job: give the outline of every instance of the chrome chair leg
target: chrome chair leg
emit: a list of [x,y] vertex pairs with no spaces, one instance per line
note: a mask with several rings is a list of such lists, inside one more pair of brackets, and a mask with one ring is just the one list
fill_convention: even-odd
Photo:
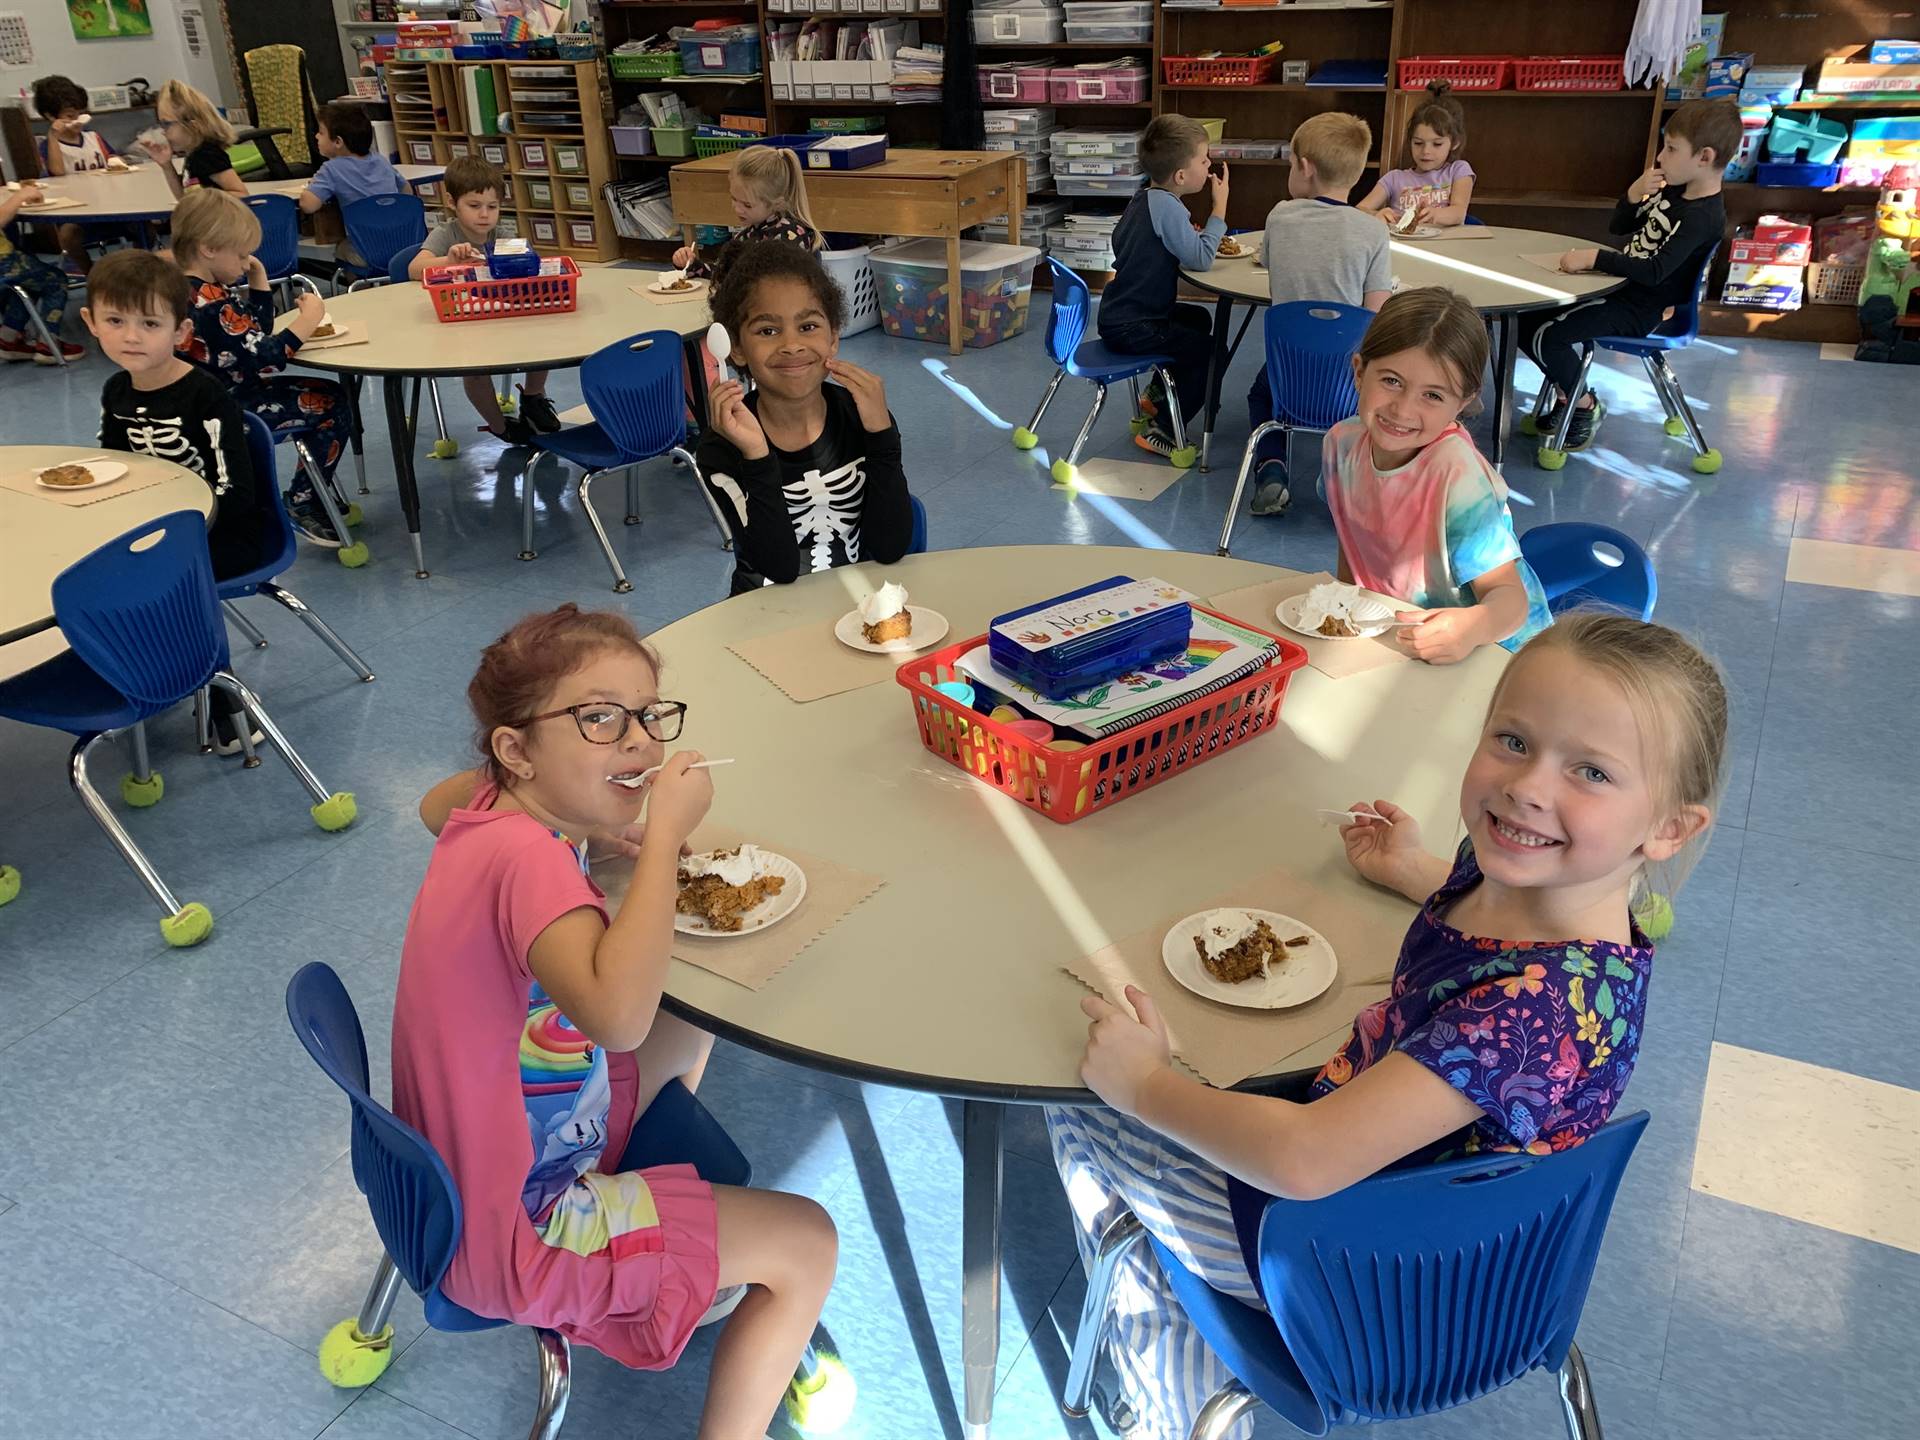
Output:
[[268,641],[262,632],[241,612],[232,600],[222,600],[221,605],[227,620],[237,628],[256,649],[268,648]]
[[536,1329],[534,1333],[539,1355],[540,1390],[538,1404],[528,1440],[556,1440],[561,1430],[570,1394],[570,1344],[565,1337],[552,1330]]
[[1223,1440],[1235,1424],[1259,1406],[1261,1402],[1237,1380],[1232,1380],[1208,1400],[1197,1416],[1187,1440]]
[[1077,466],[1078,460],[1104,405],[1107,389],[1106,384],[1096,384],[1094,402],[1077,435],[1072,447],[1067,456],[1067,463],[1069,467]]
[[197,746],[200,754],[211,754],[214,748],[211,722],[210,699],[210,688],[203,687],[195,694],[194,707]]
[[360,657],[318,616],[298,597],[275,582],[269,581],[259,584],[259,592],[275,601],[295,615],[365,682],[370,682],[376,677]]
[[130,837],[90,782],[87,771],[87,762],[93,747],[106,737],[104,733],[78,738],[70,753],[69,778],[71,785],[89,814],[160,907],[170,915],[180,915],[182,908],[145,855]]
[[1602,1427],[1587,1367],[1577,1344],[1571,1343],[1559,1372],[1559,1391],[1569,1440],[1603,1440]]
[[522,547],[517,558],[524,562],[529,562],[537,558],[538,552],[534,546],[535,502],[534,468],[544,453],[536,451],[521,470],[522,527]]
[[297,438],[293,443],[301,466],[305,471],[317,500],[343,544],[354,543],[343,513],[335,502],[332,485],[328,482],[305,440]]
[[1260,441],[1268,434],[1285,429],[1278,421],[1269,420],[1255,427],[1250,435],[1244,451],[1242,461],[1223,524],[1220,540],[1216,553],[1221,556],[1229,555],[1231,537],[1248,482],[1254,468]]
[[676,447],[669,453],[673,458],[687,467],[694,476],[696,487],[707,505],[721,538],[721,549],[731,552],[733,548],[733,539],[722,510],[708,487],[692,453],[682,447]]
[[133,773],[136,781],[146,783],[151,779],[152,773],[147,735],[144,722],[138,722],[131,731],[131,746],[133,753]]
[[[290,744],[252,690],[236,677],[225,671],[216,671],[209,681],[211,685],[220,687],[239,701],[247,714],[237,726],[244,741],[249,739],[249,728],[244,721],[247,716],[257,724],[269,742],[317,803],[324,803],[331,798],[330,794]],[[249,760],[258,763],[248,744]]]
[[391,1257],[383,1252],[373,1280],[370,1285],[354,1325],[361,1339],[370,1339],[377,1337],[388,1328],[391,1311],[399,1290],[401,1277]]
[[1698,455],[1706,456],[1710,449],[1678,379],[1662,354],[1657,363],[1690,441]]
[[583,471],[577,486],[579,500],[594,531],[615,578],[614,593],[621,594],[630,593],[633,588],[622,567],[617,554],[604,527],[592,506],[590,498],[590,485],[603,472]]
[[1543,378],[1542,384],[1536,396],[1532,410],[1532,417],[1536,423],[1545,417],[1549,412],[1555,388],[1551,380]]
[[1145,1227],[1131,1211],[1125,1211],[1108,1224],[1099,1241],[1088,1278],[1088,1285],[1076,1334],[1061,1404],[1063,1412],[1074,1419],[1086,1416],[1092,1398],[1093,1380],[1100,1344],[1109,1313],[1113,1287],[1120,1263],[1147,1235]]
[[1667,421],[1672,422],[1678,418],[1672,397],[1667,388],[1665,380],[1653,355],[1642,355],[1642,360],[1648,379],[1662,406]]
[[1171,373],[1164,367],[1157,367],[1154,372],[1159,378],[1167,404],[1175,448],[1183,450],[1186,446],[1186,430],[1177,393],[1174,387]]
[[345,386],[350,412],[351,447],[356,473],[358,495],[371,494],[367,481],[364,452],[364,428],[360,394],[362,379],[356,374],[345,378],[347,382]]
[[1067,373],[1063,368],[1057,368],[1046,388],[1026,428],[1028,433],[1037,435],[1039,426],[1062,381]]
[[1130,397],[1130,418],[1140,416],[1140,398],[1137,375],[1128,377]]
[[640,478],[638,467],[629,467],[625,482],[625,492],[626,512],[624,516],[624,524],[628,526],[638,526],[643,522],[639,512]]
[[1589,378],[1595,355],[1595,348],[1589,344],[1585,351],[1579,375],[1572,392],[1568,395],[1566,407],[1548,448],[1564,452],[1574,413],[1582,397],[1587,393]]
[[49,329],[34,303],[24,290],[15,285],[9,285],[5,288],[16,297],[25,311],[42,344],[49,350],[58,365],[65,367],[69,363],[62,351],[58,337]]
[[438,438],[442,440],[450,438],[445,419],[441,397],[436,380],[428,380],[427,386],[435,420]]

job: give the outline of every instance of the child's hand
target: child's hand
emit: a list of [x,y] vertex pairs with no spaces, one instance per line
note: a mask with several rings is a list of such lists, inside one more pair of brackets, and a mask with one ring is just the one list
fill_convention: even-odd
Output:
[[1131,1015],[1096,995],[1083,998],[1081,1008],[1092,1022],[1080,1068],[1081,1077],[1111,1108],[1128,1115],[1137,1114],[1145,1088],[1156,1072],[1171,1066],[1170,1046],[1165,1026],[1148,994],[1129,984],[1124,995],[1136,1014]]
[[1629,201],[1637,204],[1665,187],[1667,181],[1663,171],[1658,165],[1654,165],[1635,180],[1629,188],[1627,194]]
[[[1363,878],[1389,889],[1404,890],[1407,862],[1422,854],[1418,824],[1408,812],[1386,800],[1371,801],[1369,808],[1382,819],[1360,819],[1341,826],[1340,830],[1349,862]],[[1369,806],[1369,802],[1360,801],[1348,807],[1357,810]]]
[[325,316],[325,303],[319,296],[303,289],[296,301],[296,317],[287,328],[304,342],[318,328]]
[[709,417],[718,433],[731,443],[749,460],[760,460],[770,454],[770,447],[764,432],[752,410],[745,403],[743,386],[738,380],[727,380],[714,387],[709,397]]
[[1217,174],[1210,174],[1209,181],[1213,213],[1224,218],[1227,210],[1230,190],[1230,180],[1228,167],[1225,161],[1218,161],[1219,170]]
[[[617,859],[638,860],[647,829],[645,824],[632,824],[613,830],[595,830],[588,835],[589,855],[591,859]],[[683,857],[692,854],[689,844],[683,842],[679,852]]]
[[697,751],[679,751],[670,756],[652,781],[647,808],[648,833],[676,848],[683,846],[687,838],[707,813],[714,795],[710,770],[688,768],[704,758]]
[[139,141],[140,146],[153,161],[163,164],[170,163],[173,158],[172,146],[164,139],[143,139]]
[[1398,226],[1401,216],[1400,212],[1389,206],[1377,212],[1380,219],[1390,228],[1394,228]]
[[688,266],[697,258],[697,249],[691,245],[683,245],[675,250],[671,258],[674,266],[678,269],[684,270]]
[[1398,629],[1395,638],[1400,647],[1415,658],[1434,664],[1456,663],[1468,657],[1480,642],[1479,629],[1474,607],[1451,607],[1433,610],[1405,610],[1396,612],[1394,619],[1405,622],[1415,622]]
[[[263,264],[257,256],[249,256],[247,261],[246,278],[250,287],[257,290],[266,290],[271,287]],[[309,292],[303,290],[303,298],[316,298]]]
[[1569,249],[1559,259],[1559,270],[1564,273],[1576,274],[1590,272],[1596,267],[1598,252],[1596,248]]
[[892,421],[885,395],[884,383],[880,377],[860,367],[836,359],[827,361],[828,374],[849,390],[855,399],[863,429],[870,433],[883,433],[891,427]]
[[485,262],[485,253],[477,247],[465,242],[457,242],[450,247],[446,257],[447,262],[455,264],[479,264]]

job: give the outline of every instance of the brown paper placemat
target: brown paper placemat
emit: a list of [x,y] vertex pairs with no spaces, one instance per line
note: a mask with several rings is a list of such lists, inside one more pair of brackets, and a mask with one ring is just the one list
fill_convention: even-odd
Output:
[[31,219],[39,215],[66,209],[83,207],[87,202],[79,198],[60,195],[50,195],[40,204],[23,205],[17,213],[22,218]]
[[1493,239],[1493,230],[1488,226],[1462,224],[1457,226],[1439,227],[1438,233],[1427,235],[1405,234],[1395,234],[1392,238],[1413,243],[1438,242],[1453,240],[1478,239]]
[[367,343],[371,340],[368,328],[364,323],[350,322],[336,325],[334,335],[307,339],[301,346],[302,351],[313,351]]
[[1411,658],[1391,641],[1392,632],[1371,639],[1306,637],[1280,626],[1275,613],[1280,601],[1336,578],[1325,572],[1314,572],[1246,587],[1212,597],[1207,603],[1235,619],[1281,634],[1307,649],[1309,665],[1336,680]]
[[1561,270],[1558,262],[1565,251],[1546,253],[1523,253],[1519,258],[1540,269],[1559,275],[1568,273]]
[[[832,621],[814,621],[753,639],[731,643],[728,648],[798,704],[809,702],[891,680],[897,668],[925,651],[876,654],[855,650],[836,639]],[[964,633],[957,634],[951,625],[947,633],[926,648],[930,649],[966,638]]]
[[[714,938],[674,933],[671,955],[750,989],[757,991],[861,903],[883,888],[884,879],[840,865],[759,834],[749,835],[718,823],[703,826],[689,841],[695,854],[734,846],[747,841],[792,860],[806,874],[807,892],[796,910],[766,929],[742,936]],[[628,861],[597,863],[594,876],[615,906],[624,898],[632,867]]]
[[659,305],[677,305],[701,299],[708,293],[711,284],[704,280],[697,280],[693,289],[667,294],[656,292],[643,285],[635,285],[628,287],[632,292],[650,302]]
[[[1151,995],[1167,1025],[1174,1055],[1209,1084],[1225,1089],[1345,1028],[1359,1010],[1384,998],[1410,915],[1383,915],[1377,907],[1358,904],[1344,887],[1312,883],[1282,866],[1254,878],[1213,899],[1169,913],[1156,924],[1063,966],[1077,979],[1116,1005],[1125,1005],[1124,989],[1130,983]],[[1326,938],[1338,958],[1338,973],[1328,990],[1307,1004],[1282,1010],[1244,1009],[1200,998],[1172,979],[1161,956],[1165,933],[1187,915],[1219,907],[1256,908],[1277,911],[1307,923]]]
[[35,477],[36,469],[15,470],[0,474],[0,486],[31,497],[72,508],[79,508],[128,495],[162,483],[168,477],[138,463],[141,457],[116,452],[109,458],[129,466],[128,475],[103,486],[71,491],[48,488],[39,484]]

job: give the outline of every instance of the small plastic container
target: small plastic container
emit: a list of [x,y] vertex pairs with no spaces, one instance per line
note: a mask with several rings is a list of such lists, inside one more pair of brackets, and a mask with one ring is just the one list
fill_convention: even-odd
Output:
[[1102,198],[1122,200],[1129,198],[1147,185],[1149,177],[1143,172],[1131,175],[1122,175],[1109,178],[1062,175],[1055,176],[1055,189],[1059,195],[1078,198]]
[[1837,183],[1840,168],[1837,164],[1789,163],[1766,162],[1756,165],[1755,182],[1762,187],[1788,187],[1823,188]]
[[759,142],[760,137],[721,129],[716,127],[702,126],[695,133],[693,139],[693,154],[702,158],[734,152]]
[[1257,159],[1272,160],[1288,158],[1289,142],[1274,140],[1235,140],[1219,142],[1208,147],[1210,158],[1232,161]]
[[1054,104],[1136,104],[1147,96],[1149,88],[1148,71],[1132,62],[1119,65],[1093,64],[1054,68],[1048,72],[1048,98]]
[[615,153],[620,155],[637,156],[654,154],[651,127],[615,125],[610,128]]
[[1111,231],[1093,229],[1067,224],[1055,224],[1045,231],[1050,251],[1064,260],[1069,256],[1089,255],[1111,259]]
[[1050,62],[1035,60],[982,65],[976,68],[981,99],[991,102],[1017,102],[1023,104],[1039,104],[1048,101],[1048,81]]
[[1064,38],[1064,20],[1060,6],[1035,3],[989,9],[976,9],[972,16],[973,38],[977,44],[1059,44]]
[[735,26],[733,30],[714,32],[713,38],[689,37],[679,39],[681,63],[685,74],[721,74],[750,75],[761,70],[761,39],[757,32],[735,33],[745,28]]
[[684,73],[682,57],[678,50],[641,53],[612,53],[607,58],[609,70],[613,78],[626,80],[663,78]]
[[1247,86],[1267,83],[1277,60],[1273,55],[1255,56],[1207,57],[1162,56],[1163,83],[1170,84],[1204,84],[1225,87]]
[[[570,257],[560,256],[556,274],[510,279],[477,278],[479,267],[464,265],[429,267],[422,281],[439,320],[443,322],[519,318],[542,314],[571,312],[576,309],[579,271]],[[537,272],[542,263],[536,255],[533,262]],[[541,237],[536,233],[534,243],[541,243]]]
[[1770,161],[1787,162],[1803,159],[1810,164],[1823,165],[1835,162],[1848,142],[1848,123],[1811,114],[1803,116],[1790,113],[1775,113],[1767,132],[1767,153]]
[[[1184,601],[1167,601],[1130,576],[1113,577],[994,617],[989,623],[988,650],[994,668],[1047,698],[1058,700],[1185,651],[1192,629],[1191,607]],[[1040,649],[1022,642],[1037,635]],[[1070,618],[1075,629],[1059,623]]]
[[1048,137],[1051,153],[1057,158],[1091,157],[1110,158],[1127,158],[1139,155],[1140,131],[1110,131],[1080,128],[1053,131]]
[[1033,156],[1047,156],[1051,154],[1047,135],[1023,135],[989,134],[982,143],[985,150],[996,152],[1018,152]]
[[[937,238],[904,241],[872,252],[869,257],[877,285],[882,323],[889,335],[946,344],[949,333],[949,305],[946,242]],[[986,348],[1024,332],[1030,305],[1032,274],[1041,252],[1034,247],[963,242],[960,247],[962,282],[962,340],[968,348]]]
[[1488,91],[1506,89],[1514,61],[1511,56],[1479,55],[1457,56],[1434,55],[1406,57],[1399,60],[1397,70],[1398,88],[1404,91],[1423,90],[1431,82],[1442,79],[1459,91]]
[[1151,27],[1154,7],[1151,0],[1067,0],[1063,7],[1066,19],[1070,23],[1087,23],[1096,22],[1145,24]]
[[655,127],[652,133],[657,154],[669,157],[687,157],[693,154],[694,127]]
[[1056,112],[1048,105],[1030,108],[1002,109],[987,110],[983,114],[983,132],[989,136],[1045,136],[1056,128]]
[[1152,23],[1150,18],[1143,22],[1125,21],[1121,22],[1077,20],[1071,17],[1074,9],[1095,7],[1069,7],[1069,17],[1063,24],[1065,40],[1070,43],[1150,43],[1152,36]]
[[1133,157],[1121,158],[1076,157],[1060,159],[1054,171],[1056,176],[1084,177],[1089,176],[1114,177],[1134,174],[1138,163]]

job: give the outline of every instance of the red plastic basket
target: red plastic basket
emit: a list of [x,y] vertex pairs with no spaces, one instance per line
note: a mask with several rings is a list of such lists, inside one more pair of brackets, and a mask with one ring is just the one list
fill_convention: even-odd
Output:
[[1205,58],[1191,57],[1162,57],[1163,81],[1167,84],[1207,84],[1225,87],[1257,85],[1267,83],[1274,67],[1275,57],[1271,55]]
[[959,658],[988,640],[984,634],[908,662],[896,671],[896,681],[910,692],[923,745],[931,752],[1057,823],[1067,824],[1112,805],[1273,729],[1292,674],[1307,662],[1305,650],[1277,635],[1280,652],[1269,664],[1230,685],[1200,697],[1157,718],[1071,751],[1028,739],[976,710],[965,710],[934,688],[938,683],[969,678],[956,667]]
[[423,274],[423,282],[440,322],[526,317],[541,314],[573,312],[576,308],[579,272],[571,257],[561,256],[559,274],[513,279],[475,279],[472,265],[432,266]]
[[1506,88],[1513,57],[1494,55],[1469,56],[1421,56],[1401,58],[1398,62],[1398,87],[1403,91],[1424,89],[1432,81],[1447,81],[1457,91],[1486,91]]
[[1606,92],[1619,90],[1625,87],[1624,57],[1617,56],[1533,56],[1514,59],[1513,85],[1517,90],[1570,92]]

